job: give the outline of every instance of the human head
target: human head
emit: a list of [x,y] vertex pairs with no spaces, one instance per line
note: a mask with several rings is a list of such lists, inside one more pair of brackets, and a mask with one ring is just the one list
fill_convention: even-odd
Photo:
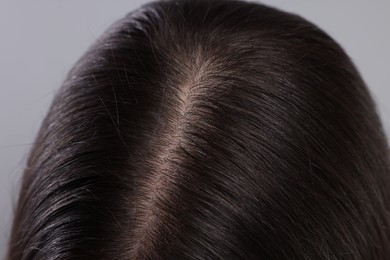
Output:
[[27,164],[13,226],[9,254],[9,260],[20,259],[385,259],[390,254],[389,191],[389,155],[387,142],[371,96],[364,82],[350,59],[338,44],[319,28],[300,17],[260,4],[231,0],[173,0],[149,3],[132,12],[109,28],[74,66],[57,95],[38,135]]

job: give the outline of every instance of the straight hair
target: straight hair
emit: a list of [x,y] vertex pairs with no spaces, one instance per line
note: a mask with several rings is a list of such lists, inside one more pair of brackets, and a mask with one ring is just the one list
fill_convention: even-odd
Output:
[[299,16],[261,4],[235,0],[169,0],[151,2],[140,7],[113,24],[74,65],[57,94],[37,136],[25,169],[11,234],[8,255],[8,260],[55,259],[325,259],[381,260],[390,258],[390,204],[389,147],[373,98],[354,64],[338,43],[316,26]]

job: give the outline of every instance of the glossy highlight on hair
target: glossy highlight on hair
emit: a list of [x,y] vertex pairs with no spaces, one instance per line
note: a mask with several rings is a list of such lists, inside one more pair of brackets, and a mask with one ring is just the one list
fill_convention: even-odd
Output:
[[97,40],[72,68],[55,98],[39,132],[26,166],[11,234],[8,260],[47,259],[344,259],[381,260],[390,257],[390,168],[388,144],[374,102],[364,81],[346,53],[333,39],[315,25],[296,15],[261,4],[235,0],[169,0],[149,2],[117,21]]

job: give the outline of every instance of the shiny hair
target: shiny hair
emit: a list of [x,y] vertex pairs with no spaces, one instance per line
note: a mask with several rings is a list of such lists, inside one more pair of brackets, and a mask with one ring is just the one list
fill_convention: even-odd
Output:
[[373,100],[361,76],[343,49],[329,36],[315,25],[296,15],[260,4],[234,0],[171,0],[147,3],[116,22],[96,41],[71,70],[55,98],[39,132],[26,166],[11,234],[8,259],[306,259],[387,259],[390,255],[390,168],[388,144]]

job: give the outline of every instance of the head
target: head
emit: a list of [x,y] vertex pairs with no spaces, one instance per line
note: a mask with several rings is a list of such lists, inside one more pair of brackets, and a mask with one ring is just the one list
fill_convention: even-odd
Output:
[[343,49],[322,30],[299,16],[259,4],[233,0],[168,0],[149,3],[132,12],[114,24],[100,37],[74,66],[57,94],[40,130],[26,166],[12,229],[8,259],[329,259],[385,259],[390,253],[390,170],[388,145],[372,98],[361,76]]

